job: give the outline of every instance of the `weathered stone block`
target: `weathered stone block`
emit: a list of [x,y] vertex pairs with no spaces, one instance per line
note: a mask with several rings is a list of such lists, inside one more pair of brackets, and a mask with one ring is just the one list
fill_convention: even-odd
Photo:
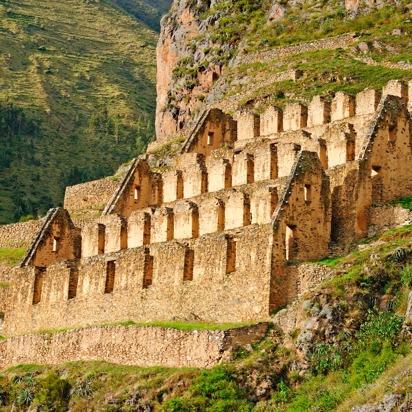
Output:
[[221,190],[227,188],[231,186],[232,179],[231,168],[230,162],[226,159],[222,158],[211,158],[208,163],[208,191],[213,192]]
[[172,202],[176,200],[183,198],[183,178],[181,170],[170,170],[162,173],[163,187],[163,203]]
[[174,226],[173,209],[166,207],[161,207],[157,208],[152,217],[151,233],[152,243],[165,242],[174,239]]
[[380,99],[380,93],[373,89],[368,89],[361,92],[356,95],[356,115],[362,115],[373,114],[376,110],[378,106]]
[[123,249],[127,249],[127,225],[125,220],[122,216],[115,214],[103,216],[99,219],[100,223],[105,224],[105,253],[109,253],[116,252]]
[[128,220],[128,248],[133,248],[140,247],[144,245],[149,244],[151,240],[151,213],[144,211],[136,211],[131,214]]
[[326,101],[324,97],[320,96],[314,96],[308,108],[308,127],[312,127],[326,124],[330,121],[331,106],[330,102]]
[[282,177],[287,176],[290,174],[292,167],[296,159],[297,155],[301,149],[300,145],[292,143],[282,143],[277,145],[278,165],[278,177]]
[[104,253],[105,249],[105,226],[96,222],[91,222],[93,223],[88,224],[83,227],[81,232],[82,242],[82,257],[84,258]]
[[183,201],[178,203],[174,209],[174,239],[184,239],[197,238],[199,234],[199,214],[197,205],[191,202],[185,202]]
[[267,180],[272,180],[277,178],[277,166],[278,161],[277,156],[277,148],[276,144],[266,144],[257,148],[254,152],[254,180],[255,182]]
[[277,205],[278,201],[278,193],[276,187],[266,187],[255,190],[251,196],[251,224],[265,224],[269,223]]
[[253,139],[260,136],[260,119],[259,115],[245,112],[239,114],[237,119],[238,125],[238,140],[246,140]]
[[232,173],[232,186],[236,186],[241,185],[252,183],[254,178],[254,160],[253,155],[249,154],[250,153],[240,152],[242,153],[236,154],[233,162]]
[[354,160],[355,156],[355,139],[350,135],[352,134],[342,132],[334,137],[328,141],[328,163],[329,167],[332,167],[345,164],[346,162]]
[[265,111],[260,117],[260,135],[263,137],[282,132],[283,130],[283,113],[281,109],[277,107],[273,106],[269,106]]
[[332,101],[331,118],[331,122],[344,119],[349,117],[353,117],[355,113],[355,101],[354,97],[344,92],[337,92],[335,96]]
[[200,195],[207,191],[207,171],[205,163],[205,156],[198,153],[186,153],[179,156],[178,163],[179,169],[182,170],[183,180],[183,198],[189,198]]
[[407,83],[401,80],[390,80],[383,88],[382,94],[383,96],[384,97],[388,95],[392,95],[400,98],[406,103],[407,103],[408,97],[408,88]]
[[307,107],[299,103],[293,103],[291,104],[287,104],[283,115],[283,127],[284,131],[293,131],[301,129],[307,126],[308,112]]
[[249,225],[251,220],[250,217],[250,202],[249,197],[245,194],[241,192],[233,191],[230,195],[226,203],[225,208],[225,229],[231,229]]
[[201,236],[205,234],[223,231],[224,229],[225,210],[223,201],[217,198],[210,198],[208,199],[202,199],[199,205],[199,235]]

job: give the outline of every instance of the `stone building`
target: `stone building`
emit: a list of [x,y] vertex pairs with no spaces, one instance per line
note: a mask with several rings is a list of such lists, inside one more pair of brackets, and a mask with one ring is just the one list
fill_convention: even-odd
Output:
[[[328,255],[331,242],[342,244],[367,235],[371,208],[412,194],[412,126],[407,84],[392,80],[381,93],[368,89],[355,96],[340,92],[330,102],[318,95],[307,107],[300,104],[288,104],[285,108],[269,107],[259,116],[252,112],[235,113],[234,118],[217,109],[211,109],[204,114],[167,171],[152,171],[147,154],[133,161],[105,207],[102,216],[76,227],[66,209],[54,209],[49,212],[26,255],[11,278],[8,303],[4,309],[3,334],[12,335],[47,329],[71,328],[123,321],[198,320],[213,322],[234,322],[267,319],[272,311],[296,298],[299,272],[291,269],[291,263],[318,260]],[[79,187],[67,190],[65,204],[75,209],[77,194],[84,191]],[[102,202],[98,194],[88,193],[88,205],[93,201]]]

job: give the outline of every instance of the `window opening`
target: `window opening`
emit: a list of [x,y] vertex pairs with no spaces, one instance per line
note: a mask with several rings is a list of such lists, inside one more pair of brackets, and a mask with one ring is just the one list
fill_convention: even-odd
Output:
[[35,275],[33,293],[33,302],[32,300],[33,305],[37,304],[41,302],[42,294],[42,290],[44,278],[44,274],[46,270],[46,268],[40,267],[36,267],[35,270]]
[[229,239],[227,245],[227,257],[226,274],[231,273],[235,271],[236,269],[236,252],[237,242],[231,239]]
[[105,294],[113,293],[114,289],[115,275],[116,265],[115,261],[109,261],[107,262],[106,271]]
[[52,251],[55,252],[57,252],[58,248],[58,238],[54,237],[53,240],[53,247]]
[[381,170],[381,166],[372,165],[371,176],[371,177],[378,176],[376,175],[380,174]]
[[194,250],[190,249],[187,249],[185,253],[184,272],[183,280],[186,281],[192,281],[193,279],[194,265]]
[[146,252],[145,256],[144,269],[143,284],[143,288],[145,289],[152,285],[153,281],[154,258],[155,257]]
[[77,294],[78,278],[78,270],[76,269],[71,269],[70,271],[69,280],[68,299],[69,300],[73,299],[75,298]]
[[295,259],[296,257],[296,226],[291,226],[287,225],[286,228],[286,241],[285,239],[286,246],[285,251],[286,259],[287,261],[291,261]]
[[311,185],[305,185],[304,188],[304,198],[306,202],[310,202],[312,199],[312,189]]

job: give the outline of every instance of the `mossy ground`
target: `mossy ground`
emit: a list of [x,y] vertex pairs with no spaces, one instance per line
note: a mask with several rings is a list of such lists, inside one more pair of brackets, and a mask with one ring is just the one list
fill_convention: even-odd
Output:
[[22,248],[12,249],[0,248],[0,266],[14,266],[21,260],[24,255],[26,251],[26,249]]

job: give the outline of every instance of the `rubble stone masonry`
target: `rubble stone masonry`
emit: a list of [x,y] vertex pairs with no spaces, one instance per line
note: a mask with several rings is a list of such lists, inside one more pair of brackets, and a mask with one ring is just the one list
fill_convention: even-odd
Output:
[[205,330],[186,331],[169,328],[150,326],[110,326],[90,328],[60,332],[20,336],[0,342],[0,370],[17,364],[33,363],[38,364],[56,365],[78,360],[86,361],[97,360],[121,364],[140,366],[144,367],[158,365],[166,367],[186,367],[209,368],[225,360],[229,360],[234,348],[259,342],[265,335],[269,324],[263,323],[236,329],[209,331]]
[[[272,311],[304,294],[310,288],[333,275],[333,271],[321,266],[295,266],[300,262],[315,261],[328,256],[331,240],[341,246],[367,235],[370,230],[404,221],[410,217],[391,209],[384,210],[381,205],[412,195],[412,122],[408,108],[411,84],[392,80],[381,94],[370,89],[353,96],[339,91],[331,100],[316,95],[307,108],[301,104],[287,104],[283,111],[271,105],[259,118],[254,110],[236,113],[237,120],[217,109],[207,112],[174,158],[171,167],[162,172],[152,170],[147,155],[134,159],[108,201],[101,217],[78,222],[64,209],[52,209],[42,221],[0,228],[8,244],[18,244],[26,239],[20,228],[40,228],[20,265],[13,273],[2,304],[0,314],[4,318],[2,335],[11,336],[49,329],[81,328],[130,320],[136,322],[167,320],[221,322],[241,322],[267,319]],[[5,366],[17,362],[49,362],[52,353],[60,361],[94,357],[127,364],[131,359],[122,342],[130,344],[132,355],[145,357],[147,364],[180,365],[212,365],[221,356],[212,342],[219,333],[160,332],[150,329],[92,328],[55,335],[14,338],[0,344],[6,350],[3,356]],[[162,355],[160,337],[180,343],[167,346]],[[97,193],[91,190],[89,199],[97,199]],[[199,355],[194,354],[194,344],[199,344]]]

